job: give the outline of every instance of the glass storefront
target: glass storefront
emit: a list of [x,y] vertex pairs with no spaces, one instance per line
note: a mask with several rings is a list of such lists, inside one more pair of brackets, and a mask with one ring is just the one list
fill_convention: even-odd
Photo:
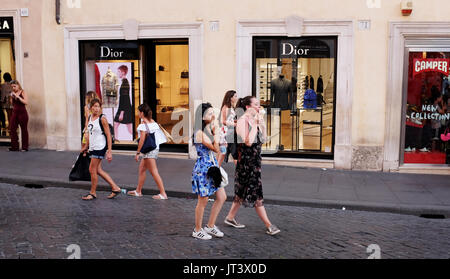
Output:
[[434,50],[430,49],[422,50],[409,50],[408,55],[407,75],[406,106],[405,105],[403,163],[410,164],[450,164],[450,125],[449,96],[450,90],[449,86],[450,48],[448,50],[438,49]]
[[[103,102],[103,112],[114,129],[115,141],[113,147],[117,149],[133,149],[137,143],[137,127],[140,123],[138,108],[139,104],[145,103],[149,104],[153,112],[153,118],[169,132],[182,120],[182,116],[188,115],[189,105],[189,65],[188,60],[189,50],[187,40],[144,40],[140,41],[88,41],[80,42],[81,88],[80,98],[82,117],[82,127],[84,127],[84,119],[85,92],[94,91]],[[168,148],[174,151],[186,151],[188,139],[181,138],[173,143],[163,145],[161,149]]]
[[14,41],[14,34],[13,17],[0,17],[0,39],[0,111],[0,142],[9,143],[10,141],[9,128],[9,121],[12,112],[11,99],[9,95],[11,91],[10,85],[6,82],[16,78],[15,68],[16,68],[15,62]]
[[260,100],[261,105],[266,109],[266,117],[268,140],[263,149],[266,155],[318,158],[333,158],[334,150],[334,135],[336,70],[337,39],[333,37],[304,37],[298,38],[276,37],[255,37],[254,42],[254,71],[253,92]]

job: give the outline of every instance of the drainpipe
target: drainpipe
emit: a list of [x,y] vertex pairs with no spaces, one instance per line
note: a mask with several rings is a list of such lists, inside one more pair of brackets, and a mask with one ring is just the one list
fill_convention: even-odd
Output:
[[60,0],[55,0],[55,4],[56,8],[55,17],[57,24],[60,25],[61,23],[61,18],[60,11],[61,5]]

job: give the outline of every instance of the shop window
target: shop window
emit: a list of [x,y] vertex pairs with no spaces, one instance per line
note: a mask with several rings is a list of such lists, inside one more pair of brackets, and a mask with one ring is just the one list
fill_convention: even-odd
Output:
[[172,44],[168,43],[162,44],[157,43],[155,47],[156,87],[156,116],[157,122],[163,126],[166,130],[174,136],[174,144],[188,144],[189,137],[183,137],[186,132],[176,126],[182,127],[182,122],[188,119],[189,111],[189,48],[187,44]]
[[9,128],[9,124],[12,113],[12,101],[10,96],[11,86],[6,82],[16,78],[16,70],[14,46],[14,34],[13,17],[0,17],[0,93],[0,143],[10,142]]
[[450,50],[448,52],[436,51],[413,51],[409,52],[407,85],[405,114],[403,162],[408,164],[450,164],[450,141],[445,135],[450,129],[449,92],[450,94],[449,84]]
[[336,38],[332,37],[323,38],[307,37],[303,38],[254,38],[254,95],[258,97],[262,106],[266,109],[266,121],[269,141],[264,146],[265,153],[308,155],[325,156],[332,157],[334,150],[335,89],[336,53]]
[[82,126],[83,129],[85,119],[84,115],[85,95],[87,91],[94,91],[102,102],[102,112],[106,117],[109,123],[113,126],[115,139],[114,145],[125,145],[134,144],[137,137],[136,129],[140,122],[139,118],[138,107],[140,103],[140,86],[139,57],[138,46],[137,42],[129,42],[117,41],[101,42],[98,41],[94,42],[80,42],[80,49],[82,62],[81,72],[83,73],[81,98]]

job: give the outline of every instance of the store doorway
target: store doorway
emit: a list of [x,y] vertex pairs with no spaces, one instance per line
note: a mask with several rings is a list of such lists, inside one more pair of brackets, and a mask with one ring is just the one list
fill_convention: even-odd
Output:
[[187,39],[167,39],[163,40],[146,40],[143,45],[144,67],[144,102],[148,103],[152,109],[154,121],[156,121],[173,136],[174,142],[164,144],[160,146],[161,151],[178,152],[187,153],[189,137],[184,129],[189,127],[185,125],[181,125],[189,119],[189,47]]
[[9,81],[16,78],[15,68],[16,68],[15,62],[14,47],[14,39],[9,37],[0,37],[0,143],[4,144],[9,145],[10,141],[10,137],[9,130],[10,120],[12,113],[12,100],[10,96],[11,88]]

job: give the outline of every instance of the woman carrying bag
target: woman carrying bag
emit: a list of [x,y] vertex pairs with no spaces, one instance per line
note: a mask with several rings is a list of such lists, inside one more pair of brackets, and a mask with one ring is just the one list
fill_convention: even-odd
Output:
[[[142,154],[142,159],[139,165],[139,172],[138,185],[136,190],[127,193],[131,196],[142,197],[142,189],[145,182],[147,169],[150,172],[154,179],[161,194],[153,195],[153,199],[162,200],[167,200],[168,198],[164,186],[163,181],[159,174],[156,162],[158,156],[160,144],[167,142],[167,140],[159,125],[152,118],[152,112],[150,108],[147,104],[141,104],[138,108],[139,112],[139,116],[143,123],[138,126],[137,130],[140,134],[140,138],[137,151],[135,158],[136,162],[139,162],[140,155]],[[153,145],[146,150],[148,144]]]
[[[208,240],[212,238],[211,234],[216,237],[223,237],[224,235],[215,224],[218,215],[226,199],[226,194],[224,188],[215,185],[213,178],[208,177],[208,169],[214,166],[219,166],[215,156],[211,156],[211,152],[219,153],[219,128],[214,119],[214,113],[211,104],[207,103],[203,103],[196,109],[194,128],[193,143],[197,151],[198,157],[192,172],[192,192],[198,196],[198,200],[195,212],[195,227],[192,236],[199,239]],[[216,194],[216,198],[212,207],[208,223],[203,229],[202,226],[204,212],[210,196]]]

